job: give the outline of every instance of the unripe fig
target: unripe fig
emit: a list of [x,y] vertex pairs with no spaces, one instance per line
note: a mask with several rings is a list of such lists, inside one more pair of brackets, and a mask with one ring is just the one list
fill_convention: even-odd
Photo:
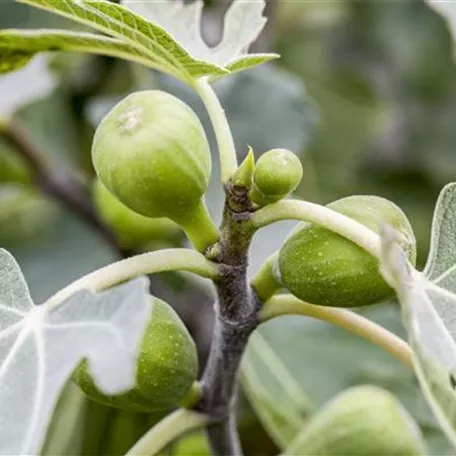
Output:
[[182,322],[173,309],[164,301],[151,297],[153,304],[151,318],[142,341],[137,363],[136,386],[131,390],[117,396],[107,396],[97,388],[86,363],[82,363],[73,374],[73,380],[79,385],[86,395],[97,402],[123,410],[141,412],[151,412],[171,408],[178,405],[190,389],[197,376],[198,366],[196,347],[190,335]]
[[360,386],[344,391],[322,408],[305,426],[302,432],[286,451],[286,455],[339,456],[416,456],[424,454],[424,444],[419,428],[408,413],[391,393],[380,388],[372,386]]
[[152,218],[146,217],[130,209],[122,203],[106,189],[102,183],[97,178],[93,185],[93,197],[95,205],[100,216],[103,221],[112,231],[115,235],[120,245],[126,248],[136,248],[145,247],[156,241],[168,241],[173,242],[178,240],[181,231],[178,225],[166,218]]
[[251,200],[261,206],[273,203],[285,197],[295,189],[301,181],[303,172],[301,163],[298,157],[293,153],[285,149],[273,149],[264,153],[257,161],[253,177],[253,186],[250,195]]
[[[291,235],[281,248],[276,269],[280,283],[299,299],[315,304],[336,307],[354,307],[368,305],[391,298],[395,293],[384,280],[379,272],[378,260],[357,245],[343,237],[325,228],[308,223],[304,223]],[[361,223],[374,231],[379,232],[381,222],[385,222],[397,230],[400,237],[400,244],[410,261],[414,264],[416,259],[416,244],[414,234],[408,219],[399,207],[384,198],[373,196],[351,196],[331,203],[327,206]]]
[[211,156],[204,130],[198,118],[191,108],[177,98],[165,92],[155,90],[133,93],[115,106],[104,118],[98,127],[94,138],[92,150],[92,160],[98,176],[107,189],[129,208],[147,217],[167,217],[180,224],[198,248],[203,249],[218,239],[218,233],[202,199],[208,186],[211,170]]
[[47,230],[51,228],[57,215],[57,210],[55,205],[49,200],[32,188],[19,184],[8,183],[0,185],[0,247],[9,247],[30,241],[43,235]]
[[30,169],[24,159],[16,152],[0,140],[0,182],[15,182],[24,184],[28,184],[32,181]]

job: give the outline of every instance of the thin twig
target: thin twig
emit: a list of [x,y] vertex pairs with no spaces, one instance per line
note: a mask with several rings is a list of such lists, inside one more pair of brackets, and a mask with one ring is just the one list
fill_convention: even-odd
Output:
[[113,234],[103,223],[99,218],[91,203],[86,191],[77,179],[67,172],[57,171],[42,151],[32,142],[27,133],[20,125],[17,120],[12,119],[1,132],[1,136],[26,160],[33,174],[35,183],[45,194],[61,203],[99,233],[114,250],[122,257],[126,257],[130,256],[132,252],[119,246]]

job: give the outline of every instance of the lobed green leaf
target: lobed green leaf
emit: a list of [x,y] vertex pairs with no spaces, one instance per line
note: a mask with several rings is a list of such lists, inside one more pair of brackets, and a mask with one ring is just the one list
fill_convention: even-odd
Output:
[[226,71],[214,65],[194,59],[161,27],[148,21],[138,14],[122,6],[105,1],[77,0],[19,0],[19,1],[69,18],[115,37],[128,44],[138,52],[148,57],[149,65],[153,67],[187,82],[191,82],[193,78],[205,75],[225,73]]
[[[256,66],[279,57],[277,54],[248,54],[247,50],[250,45],[259,35],[268,21],[262,14],[265,7],[265,1],[242,1],[238,0],[233,2],[227,12],[224,19],[223,36],[219,44],[213,47],[207,46],[201,34],[201,18],[203,7],[203,2],[198,0],[187,5],[180,1],[170,0],[165,0],[158,2],[139,2],[132,0],[124,0],[123,3],[153,23],[157,23],[171,34],[171,35],[193,58],[214,64],[231,72],[239,71]],[[221,76],[214,74],[211,79]]]
[[201,15],[203,3],[198,1],[190,5],[185,5],[179,1],[145,2],[125,2],[129,8],[103,0],[17,0],[21,2],[46,10],[73,20],[111,36],[111,38],[85,33],[40,30],[34,31],[5,30],[2,34],[0,44],[0,72],[14,71],[26,65],[37,52],[47,51],[89,52],[122,58],[140,63],[173,76],[189,84],[196,79],[204,77],[213,80],[228,74],[257,66],[270,60],[277,58],[278,54],[248,54],[246,50],[264,27],[266,19],[261,15],[265,5],[264,1],[249,2],[235,1],[226,14],[224,28],[224,36],[217,46],[211,47],[206,44],[201,35]]
[[12,71],[26,65],[33,56],[40,52],[82,52],[112,56],[134,61],[149,66],[154,66],[147,56],[133,47],[119,40],[95,34],[60,30],[32,30],[8,29],[0,32],[0,73]]
[[100,389],[109,394],[119,393],[132,387],[135,381],[137,353],[150,312],[150,302],[146,280],[142,278],[115,288],[109,291],[97,294],[84,290],[74,294],[57,306],[42,305],[34,306],[28,288],[19,266],[11,255],[5,250],[0,250],[0,427],[2,431],[0,442],[0,454],[37,454],[44,442],[44,437],[60,393],[74,370],[84,359],[88,360],[91,371]]

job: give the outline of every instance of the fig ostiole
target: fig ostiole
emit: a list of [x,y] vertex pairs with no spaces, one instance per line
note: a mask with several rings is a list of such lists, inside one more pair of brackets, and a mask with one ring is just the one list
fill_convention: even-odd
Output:
[[[323,227],[308,223],[302,223],[283,244],[275,264],[269,266],[271,270],[280,284],[298,298],[313,304],[335,307],[355,307],[373,304],[391,298],[395,293],[384,280],[379,271],[378,260],[360,247],[347,239]],[[416,259],[416,242],[412,228],[407,218],[400,208],[393,203],[383,198],[374,196],[352,196],[330,203],[328,207],[349,217],[378,233],[382,222],[393,227],[399,235],[399,242],[410,262],[414,264]]]
[[293,153],[286,149],[273,149],[266,152],[258,159],[253,176],[253,183],[250,195],[251,200],[259,206],[264,206],[279,201],[296,189],[302,179],[303,171],[301,163],[298,157]]
[[113,396],[106,395],[98,389],[90,373],[90,369],[86,362],[82,363],[73,374],[73,379],[86,395],[94,401],[126,411],[143,412],[151,412],[168,409],[177,406],[183,401],[188,401],[188,396],[195,396],[193,384],[196,380],[198,369],[198,361],[196,347],[194,342],[184,325],[173,309],[165,302],[151,296],[152,304],[151,317],[142,340],[137,363],[136,386],[131,390],[121,394]]
[[100,181],[96,179],[93,184],[92,189],[94,204],[101,219],[105,224],[114,234],[119,244],[125,248],[147,248],[162,243],[169,243],[174,244],[178,243],[182,232],[179,226],[174,222],[166,218],[154,218],[146,217],[132,210],[119,201],[115,196],[110,193]]
[[203,196],[208,187],[211,171],[211,155],[205,132],[198,118],[191,108],[174,96],[158,90],[148,90],[131,94],[115,106],[104,118],[96,130],[92,148],[92,160],[98,177],[105,187],[125,205],[134,211],[144,216],[153,218],[164,217],[171,219],[180,225],[198,250],[203,250],[218,240],[219,234],[203,200]]
[[419,427],[394,396],[389,392],[380,388],[366,385],[351,388],[341,393],[333,399],[311,418],[305,425],[303,430],[287,450],[285,455],[340,456],[377,456],[384,455],[407,456],[418,456],[424,454],[425,447]]

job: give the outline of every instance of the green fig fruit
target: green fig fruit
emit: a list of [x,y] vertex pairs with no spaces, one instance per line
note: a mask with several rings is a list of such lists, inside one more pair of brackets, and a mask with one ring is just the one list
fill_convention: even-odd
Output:
[[107,227],[115,234],[119,244],[123,247],[128,248],[138,248],[150,246],[153,242],[178,242],[181,232],[178,225],[172,221],[166,218],[152,218],[146,217],[130,209],[119,201],[116,197],[111,194],[97,178],[93,185],[93,197],[94,203],[100,217]]
[[56,207],[53,202],[43,196],[34,189],[20,184],[12,183],[9,183],[0,185],[0,247],[11,247],[16,245],[20,245],[38,238],[43,235],[51,228],[55,221],[58,212]]
[[104,118],[96,130],[92,148],[92,160],[98,177],[108,190],[129,208],[147,217],[166,217],[180,224],[197,248],[202,250],[218,240],[218,233],[202,199],[208,187],[211,171],[211,155],[205,132],[198,118],[191,108],[177,98],[165,92],[153,90],[133,93],[116,105]]
[[32,181],[31,171],[24,159],[4,142],[0,138],[0,182],[14,182],[24,184],[30,184]]
[[197,376],[198,368],[198,363],[196,347],[190,335],[182,322],[173,309],[164,301],[151,297],[153,304],[151,318],[142,340],[140,352],[137,363],[136,386],[131,390],[119,395],[107,396],[99,390],[90,374],[89,368],[86,362],[82,363],[73,374],[73,379],[88,397],[102,404],[111,406],[125,411],[144,412],[153,412],[178,406],[189,391]]
[[260,206],[262,206],[276,202],[285,197],[297,187],[302,179],[303,171],[301,163],[298,157],[290,151],[285,149],[273,149],[264,153],[259,159],[256,164],[253,176],[253,186],[250,195],[251,200]]
[[[391,298],[395,293],[380,275],[378,260],[349,240],[325,228],[308,223],[304,223],[291,235],[281,248],[275,268],[279,282],[298,298],[313,304],[335,307],[354,307],[373,304]],[[381,221],[389,224],[399,233],[401,246],[410,261],[414,264],[416,259],[416,242],[412,228],[407,218],[400,208],[393,203],[383,198],[374,196],[351,196],[329,204],[328,207],[361,223],[374,231],[379,232]]]
[[304,429],[286,451],[285,455],[340,456],[415,456],[423,455],[425,450],[422,436],[418,426],[403,407],[391,393],[380,388],[366,385],[351,388],[338,395],[326,405],[313,417],[305,425]]

